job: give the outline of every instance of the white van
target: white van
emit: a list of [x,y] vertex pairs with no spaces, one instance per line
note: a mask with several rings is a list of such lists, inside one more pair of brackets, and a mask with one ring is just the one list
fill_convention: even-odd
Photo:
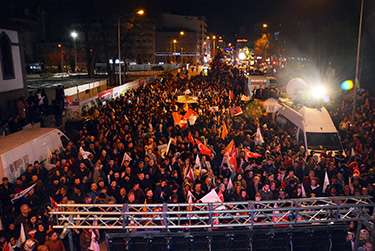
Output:
[[8,177],[10,181],[14,181],[18,177],[24,172],[28,164],[32,164],[35,161],[43,161],[47,159],[49,154],[58,149],[63,149],[63,144],[69,140],[64,133],[57,129],[53,128],[28,128],[10,135],[0,138],[0,178]]
[[282,108],[276,113],[276,122],[283,127],[294,127],[296,132],[295,136],[299,145],[304,145],[308,154],[312,151],[317,152],[321,152],[332,151],[333,153],[344,150],[343,149],[340,138],[337,130],[328,112],[325,107],[317,108],[312,108],[304,106],[297,108],[293,108],[289,105],[281,102]]

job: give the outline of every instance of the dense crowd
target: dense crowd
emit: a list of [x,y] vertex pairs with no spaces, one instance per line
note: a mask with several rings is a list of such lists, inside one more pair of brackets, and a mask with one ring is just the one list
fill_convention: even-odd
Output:
[[[56,251],[68,249],[67,239],[52,229],[48,212],[56,203],[160,203],[197,202],[214,188],[223,201],[272,200],[291,198],[349,195],[374,195],[374,164],[375,110],[370,104],[368,95],[363,91],[359,96],[359,105],[354,121],[350,116],[350,101],[343,98],[329,108],[340,132],[345,151],[336,154],[324,153],[319,156],[306,154],[306,149],[297,143],[292,133],[277,126],[271,116],[253,117],[243,96],[246,91],[246,81],[239,71],[216,62],[208,76],[193,77],[167,75],[120,97],[91,108],[87,115],[91,117],[79,133],[79,141],[69,142],[63,151],[53,153],[48,162],[55,166],[50,172],[39,161],[29,165],[24,173],[12,184],[5,177],[0,187],[2,231],[2,242],[16,250],[50,250]],[[92,230],[74,231],[74,242],[78,250],[91,250]],[[198,116],[195,122],[184,125],[176,123],[172,113],[184,114],[190,109]],[[198,97],[197,103],[186,104],[177,102],[178,97],[188,92],[190,96]],[[22,198],[12,201],[13,195],[36,183],[32,191]],[[372,248],[368,233],[362,235],[360,245]],[[240,107],[243,113],[234,117],[232,107]],[[20,243],[21,227],[26,234],[27,242]],[[264,143],[259,143],[256,136],[259,127]],[[230,157],[234,156],[235,162],[229,161],[228,144],[232,147]],[[248,153],[259,153],[261,157],[252,158]],[[168,151],[161,152],[161,146],[168,144]],[[323,183],[326,172],[329,179],[329,185]],[[354,232],[355,226],[351,225],[350,231]],[[96,231],[96,238],[101,239]]]

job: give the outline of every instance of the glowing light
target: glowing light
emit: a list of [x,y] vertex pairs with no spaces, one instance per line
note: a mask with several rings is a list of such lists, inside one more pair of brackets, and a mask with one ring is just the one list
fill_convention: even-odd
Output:
[[351,80],[346,80],[340,84],[341,89],[345,91],[349,91],[349,90],[353,89],[354,85],[353,81]]
[[146,13],[145,12],[143,9],[139,9],[136,13],[137,15],[142,16]]
[[180,31],[179,35],[180,33],[180,36],[184,36],[185,35],[184,31]]
[[246,58],[246,54],[243,52],[239,52],[238,58],[241,60],[245,60]]
[[321,85],[316,85],[311,88],[311,96],[315,99],[324,99],[322,98],[327,97],[327,90],[325,86]]
[[263,24],[262,25],[263,28],[268,28],[268,24],[265,23]]
[[78,37],[78,33],[76,31],[72,31],[70,34],[70,35],[74,40]]
[[177,43],[177,40],[175,39],[174,38],[172,42],[175,44]]

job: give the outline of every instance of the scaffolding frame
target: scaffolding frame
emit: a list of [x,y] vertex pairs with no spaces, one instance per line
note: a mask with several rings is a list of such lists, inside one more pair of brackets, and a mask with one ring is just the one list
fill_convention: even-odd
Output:
[[54,229],[105,229],[134,231],[145,230],[176,230],[248,227],[260,226],[333,224],[341,222],[360,221],[367,221],[372,218],[371,214],[374,205],[369,196],[347,197],[329,197],[294,199],[271,201],[226,202],[222,203],[166,204],[58,204],[56,208],[50,212],[54,220]]
[[[74,250],[72,235],[72,230],[87,229],[110,230],[106,235],[107,244],[110,245],[111,239],[120,236],[126,240],[125,245],[127,251],[130,239],[142,236],[164,236],[168,244],[172,236],[184,233],[188,234],[197,231],[211,233],[215,230],[232,231],[249,231],[249,250],[252,250],[252,234],[256,228],[272,232],[283,231],[290,231],[289,240],[290,250],[293,250],[293,231],[304,231],[308,229],[329,228],[343,228],[350,222],[355,221],[358,225],[356,235],[355,248],[357,248],[357,242],[360,228],[364,225],[374,234],[374,204],[370,196],[359,196],[351,197],[339,196],[337,197],[328,197],[293,199],[270,201],[257,201],[212,203],[148,204],[59,204],[50,212],[53,222],[53,228],[67,230],[69,239],[70,249]],[[208,234],[207,240],[210,249],[212,239]],[[171,245],[167,244],[168,251]]]

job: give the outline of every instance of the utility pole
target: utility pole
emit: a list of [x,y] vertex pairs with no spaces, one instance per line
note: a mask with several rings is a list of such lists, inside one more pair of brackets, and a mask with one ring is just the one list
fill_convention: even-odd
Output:
[[119,85],[123,84],[122,83],[122,79],[121,66],[121,27],[120,29],[121,23],[121,19],[119,16],[118,20],[117,35],[118,35],[117,39],[118,39],[118,59],[119,65],[118,63],[119,80]]
[[365,4],[364,0],[361,0],[360,14],[359,25],[358,33],[357,46],[356,60],[355,77],[355,83],[353,97],[353,99],[352,120],[354,120],[355,112],[356,112],[357,100],[357,91],[359,90],[360,86],[360,80],[359,82],[360,76],[360,62],[361,46],[362,30],[363,22],[364,8],[364,4]]

